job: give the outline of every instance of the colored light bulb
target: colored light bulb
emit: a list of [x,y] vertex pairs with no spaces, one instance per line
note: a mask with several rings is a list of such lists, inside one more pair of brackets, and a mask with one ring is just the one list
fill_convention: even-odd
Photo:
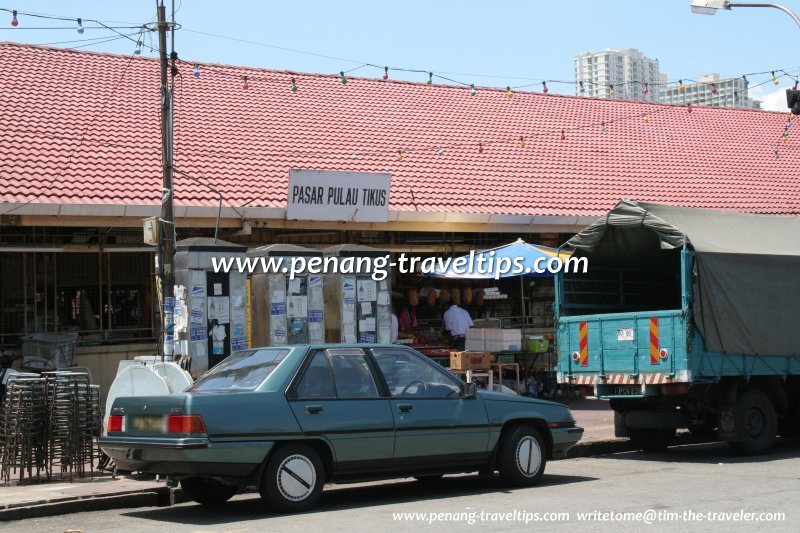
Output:
[[711,88],[711,92],[712,94],[716,94],[717,93],[717,89],[715,84],[712,84]]
[[681,91],[685,91],[686,88],[682,80],[679,80],[679,90]]
[[524,149],[526,146],[526,144],[523,136],[521,136],[520,139],[520,148]]
[[482,154],[484,152],[484,148],[482,143],[479,143],[479,148],[478,152]]
[[383,78],[384,80],[388,80],[389,77],[388,72],[388,67],[384,67],[384,73]]
[[581,81],[579,83],[579,92],[581,93],[585,93],[585,88],[584,83],[585,82]]
[[293,92],[297,92],[297,87],[295,78],[291,78],[291,91]]
[[439,147],[437,151],[437,155],[439,156],[443,156],[444,152],[443,148],[441,147]]
[[776,76],[774,71],[771,72],[772,78],[772,80],[774,85],[778,85],[779,83],[779,81],[777,77]]
[[606,126],[604,122],[602,122],[601,125],[601,133],[605,133],[607,131]]
[[687,109],[688,113],[691,113],[692,111],[692,107],[690,102],[688,105],[687,103]]
[[613,85],[614,84],[610,85],[610,93],[609,93],[611,97],[614,97],[615,95],[615,90]]
[[434,73],[430,72],[428,74],[429,77],[426,83],[429,85],[432,85],[432,80],[433,74]]
[[351,160],[356,160],[357,158],[357,154],[355,153],[353,153],[351,157],[353,159]]
[[512,98],[514,94],[509,85],[506,89],[506,94],[508,98]]
[[649,120],[650,122],[649,116],[645,115],[643,118],[643,120],[645,124],[649,123]]
[[548,93],[548,89],[545,81],[542,81],[543,90],[542,88],[543,93]]
[[137,41],[136,46],[134,50],[134,55],[140,55],[142,51],[142,45],[141,41]]
[[396,158],[397,161],[402,161],[403,159],[403,155],[401,150],[398,150],[398,152]]
[[345,75],[344,71],[340,71],[340,80],[342,84],[346,84],[348,81]]
[[84,33],[84,29],[82,25],[82,21],[81,18],[77,18],[77,31],[79,34],[83,34]]
[[565,131],[563,130],[562,129],[560,140],[562,140],[562,141],[566,139],[565,135]]
[[475,88],[474,84],[470,84],[470,93],[473,97],[474,96],[478,93],[477,92]]
[[195,64],[194,67],[193,75],[195,78],[199,78],[200,76],[200,72],[199,65]]
[[16,27],[18,26],[17,11],[13,9],[12,14],[11,26]]
[[649,88],[647,83],[645,83],[644,86],[643,90],[643,94],[648,94],[649,92]]
[[243,89],[247,90],[248,88],[249,90],[249,81],[247,76],[244,76],[243,79]]

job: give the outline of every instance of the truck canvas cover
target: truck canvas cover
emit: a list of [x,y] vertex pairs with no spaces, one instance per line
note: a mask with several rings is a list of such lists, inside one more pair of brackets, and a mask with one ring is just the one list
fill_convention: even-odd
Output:
[[623,200],[606,215],[570,239],[565,246],[576,249],[575,256],[590,256],[589,269],[594,259],[624,265],[627,257],[639,262],[648,256],[659,257],[667,250],[679,248],[685,244],[695,252],[693,284],[694,299],[692,303],[695,323],[704,338],[707,350],[722,353],[752,355],[787,355],[800,353],[800,217],[773,216],[679,207]]

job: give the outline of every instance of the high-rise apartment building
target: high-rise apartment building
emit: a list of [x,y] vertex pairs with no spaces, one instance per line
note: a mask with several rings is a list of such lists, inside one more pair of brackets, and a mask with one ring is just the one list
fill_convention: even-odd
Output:
[[749,99],[747,83],[743,77],[721,79],[719,73],[703,74],[697,82],[687,83],[677,83],[661,87],[660,94],[660,101],[667,104],[703,106],[750,108],[760,109],[760,101]]
[[594,97],[658,102],[660,84],[666,83],[666,76],[659,73],[659,60],[646,58],[640,51],[630,48],[623,49],[608,49],[598,52],[584,52],[575,57],[576,95]]

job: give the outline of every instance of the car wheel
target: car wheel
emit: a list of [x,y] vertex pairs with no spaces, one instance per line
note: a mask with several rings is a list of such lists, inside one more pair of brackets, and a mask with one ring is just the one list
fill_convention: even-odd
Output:
[[236,494],[238,488],[235,486],[224,484],[214,479],[199,477],[192,477],[181,480],[181,486],[184,492],[190,499],[200,504],[210,506],[223,504]]
[[501,478],[505,483],[516,486],[529,486],[537,484],[540,480],[544,472],[546,463],[546,447],[542,435],[532,426],[518,426],[508,430],[503,434],[498,451],[497,465]]
[[310,508],[317,502],[321,494],[324,483],[325,472],[323,463],[317,452],[311,447],[305,444],[298,443],[281,446],[275,451],[269,461],[265,470],[260,489],[261,498],[268,504],[270,508],[282,512],[296,512]]
[[748,455],[758,455],[768,453],[774,445],[777,435],[777,415],[771,400],[761,391],[757,389],[751,389],[740,396],[736,403],[734,413],[735,426],[738,434],[738,440],[731,443],[732,447],[739,452]]

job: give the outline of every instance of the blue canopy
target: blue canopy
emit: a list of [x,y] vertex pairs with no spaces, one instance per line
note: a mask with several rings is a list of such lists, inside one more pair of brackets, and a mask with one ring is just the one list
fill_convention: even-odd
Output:
[[[460,279],[494,279],[520,276],[533,277],[553,277],[552,272],[546,270],[548,260],[555,257],[559,257],[563,260],[568,259],[572,253],[563,251],[559,254],[557,249],[549,247],[530,244],[520,239],[514,242],[503,246],[482,251],[472,252],[468,255],[457,258],[443,258],[436,265],[435,269],[427,276]],[[506,271],[498,274],[499,267]],[[545,272],[537,272],[537,268]]]

